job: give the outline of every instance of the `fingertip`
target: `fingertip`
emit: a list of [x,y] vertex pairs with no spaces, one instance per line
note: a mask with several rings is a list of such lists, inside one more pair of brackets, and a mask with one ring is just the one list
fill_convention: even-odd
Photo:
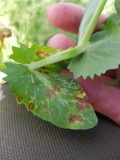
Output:
[[107,76],[102,75],[100,76],[95,76],[94,79],[95,80],[103,84],[109,84],[109,81],[110,83],[113,79]]
[[105,14],[102,14],[99,19],[98,24],[99,25],[103,23],[104,23],[104,21],[109,17]]
[[99,19],[95,28],[95,32],[100,31],[100,25],[104,23],[108,17],[106,14],[102,14]]
[[52,47],[64,50],[69,48],[70,47],[74,47],[76,44],[68,37],[63,34],[58,34],[53,37],[48,41],[48,45]]
[[117,70],[116,68],[115,74],[115,78],[118,79],[120,78],[120,68],[118,68]]
[[109,77],[113,79],[117,78],[116,77],[116,69],[110,69],[112,70],[107,70],[104,75]]
[[56,27],[57,27],[65,31],[71,32],[74,33],[78,33],[79,25],[84,13],[84,8],[75,4],[69,3],[57,3],[53,5],[48,9],[48,19],[50,23]]

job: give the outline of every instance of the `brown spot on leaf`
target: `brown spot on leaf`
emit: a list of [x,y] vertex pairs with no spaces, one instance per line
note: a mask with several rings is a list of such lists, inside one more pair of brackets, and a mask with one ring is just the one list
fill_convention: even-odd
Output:
[[80,86],[80,91],[83,93],[85,93],[84,89],[81,87]]
[[34,104],[33,103],[29,103],[28,108],[29,110],[33,110],[34,108]]
[[77,98],[76,107],[79,109],[83,110],[87,109],[90,105],[88,101],[86,100],[88,99],[85,99]]
[[56,86],[54,87],[53,88],[53,89],[48,90],[46,94],[48,98],[49,97],[50,98],[55,95],[56,92],[60,92],[60,88]]
[[83,99],[86,98],[86,94],[82,88],[81,89],[76,91],[76,97]]
[[17,97],[17,102],[20,103],[22,103],[24,97],[20,96]]
[[36,54],[38,57],[43,59],[44,58],[48,57],[48,54],[46,52],[38,51],[37,50]]
[[74,123],[78,121],[82,121],[83,120],[80,115],[70,115],[69,121],[70,123]]

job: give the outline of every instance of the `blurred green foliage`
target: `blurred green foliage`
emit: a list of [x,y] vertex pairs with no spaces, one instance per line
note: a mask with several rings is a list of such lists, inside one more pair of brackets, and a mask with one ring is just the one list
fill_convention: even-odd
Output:
[[[27,44],[36,43],[47,42],[47,41],[50,37],[56,33],[63,33],[63,31],[56,29],[51,25],[48,23],[47,18],[47,8],[54,3],[59,2],[68,2],[79,3],[84,6],[87,4],[88,0],[5,0],[0,2],[0,22],[4,23],[10,26],[13,32],[14,37],[14,41],[21,42]],[[111,0],[107,6],[106,9],[106,10],[109,14],[113,9],[113,7],[111,8],[113,1],[114,0]],[[74,38],[73,34],[72,37]]]

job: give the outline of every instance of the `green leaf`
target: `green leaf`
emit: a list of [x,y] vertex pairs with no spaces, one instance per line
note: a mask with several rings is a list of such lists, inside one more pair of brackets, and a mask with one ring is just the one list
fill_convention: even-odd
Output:
[[14,47],[12,48],[13,52],[13,53],[10,57],[14,60],[19,63],[24,63],[22,64],[30,63],[36,60],[37,58],[38,57],[34,54],[33,53],[30,48],[29,48],[23,44],[20,44],[20,48],[16,47]]
[[120,0],[115,0],[115,7],[118,15],[120,15]]
[[115,6],[116,12],[112,14],[109,18],[117,25],[119,26],[120,24],[120,0],[115,0]]
[[38,56],[40,60],[41,59],[42,59],[54,54],[59,51],[58,49],[50,47],[51,46],[46,45],[42,45],[34,44],[31,48],[32,52]]
[[98,32],[93,35],[92,36],[90,40],[91,42],[95,42],[103,39],[112,34],[114,34],[115,30],[119,30],[118,23],[118,17],[117,19],[118,15],[116,14],[114,14],[108,18],[104,23],[104,24],[101,25],[105,28],[103,30]]
[[47,75],[47,74],[36,71],[29,70],[26,66],[18,64],[7,63],[7,68],[3,70],[7,75],[8,76],[4,79],[10,84],[11,88],[11,91],[16,94],[17,100],[20,104],[25,104],[30,111],[35,115],[44,120],[48,121],[57,126],[62,128],[71,129],[86,129],[93,128],[97,123],[97,119],[95,114],[92,108],[88,102],[87,99],[85,92],[82,89],[79,84],[75,83],[74,80],[61,74],[52,74],[54,73]]
[[0,70],[6,67],[5,64],[1,63],[0,64]]
[[120,18],[118,14],[114,13],[114,14],[110,16],[110,18],[114,24],[116,24],[118,27],[120,23]]
[[19,63],[25,64],[29,64],[33,62],[37,61],[46,57],[50,55],[55,53],[57,50],[53,48],[48,46],[38,45],[34,44],[31,48],[29,48],[23,44],[20,44],[20,45],[19,49],[18,47],[14,47],[12,48],[13,52],[13,53],[10,57],[14,60]]
[[103,74],[106,70],[111,69],[117,68],[120,63],[120,27],[113,23],[111,19],[108,19],[107,21],[107,25],[105,30],[101,32],[94,35],[93,38],[92,42],[90,42],[88,46],[86,51],[81,55],[73,59],[72,60],[69,66],[70,71],[74,73],[76,79],[77,78],[80,76],[82,76],[85,78],[89,76],[92,78],[93,78],[95,74],[97,75],[101,75],[102,72]]

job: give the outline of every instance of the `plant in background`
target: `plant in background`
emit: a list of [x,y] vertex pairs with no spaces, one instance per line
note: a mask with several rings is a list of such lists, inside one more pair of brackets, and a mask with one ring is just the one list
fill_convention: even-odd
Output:
[[68,77],[60,73],[61,70],[69,68],[74,74],[75,79],[81,76],[84,78],[89,77],[93,78],[95,74],[96,75],[100,75],[109,69],[117,68],[120,63],[120,44],[119,46],[120,38],[119,16],[120,12],[120,1],[118,0],[115,1],[116,13],[108,18],[105,23],[102,27],[102,31],[92,35],[94,29],[101,13],[107,1],[108,0],[94,0],[89,2],[87,9],[80,26],[80,30],[78,36],[78,44],[75,48],[70,48],[64,51],[59,50],[46,46],[39,45],[35,44],[29,48],[22,44],[18,47],[13,47],[13,53],[10,58],[12,59],[5,64],[1,64],[1,71],[8,75],[5,79],[10,85],[12,92],[16,94],[17,103],[26,105],[27,109],[31,111],[35,115],[45,120],[50,122],[55,125],[62,128],[73,129],[87,129],[92,128],[96,125],[98,121],[95,113],[88,101],[87,97],[84,91],[79,84],[76,83],[74,79]]
[[5,37],[6,38],[11,37],[12,33],[10,29],[6,27],[2,24],[0,24],[0,60],[1,62],[3,58],[2,57],[2,50]]
[[[55,28],[46,21],[45,22],[46,16],[46,10],[48,7],[48,6],[53,4],[57,2],[68,2],[80,4],[85,7],[89,0],[16,0],[5,0],[0,2],[0,22],[8,26],[12,29],[13,34],[12,39],[15,35],[15,40],[16,40],[19,47],[19,42],[21,42],[29,46],[34,43],[41,43],[45,44],[51,36],[55,34],[60,32],[65,33],[65,32],[58,30],[60,29]],[[115,0],[109,0],[105,8],[105,10],[107,13],[108,14],[112,12],[113,12],[113,1]],[[73,34],[69,34],[69,36],[77,42],[77,36]],[[7,48],[5,51],[9,53],[8,48],[10,51],[11,47],[6,43],[4,44],[8,47]],[[43,24],[44,21],[44,26]],[[11,44],[14,45],[16,44]],[[21,18],[22,16],[22,20]]]
[[[17,0],[18,1],[14,0],[8,1],[10,0],[5,0],[0,3],[0,22],[2,22],[6,24],[4,25],[8,25],[12,28],[13,34],[13,36],[15,36],[18,46],[20,41],[21,42],[27,45],[30,45],[35,42],[38,43],[42,42],[44,45],[50,37],[56,32],[60,31],[59,30],[52,27],[52,25],[50,26],[46,20],[45,22],[46,16],[46,12],[45,12],[49,5],[50,5],[56,2],[59,2],[59,0]],[[78,0],[69,0],[69,2],[78,3],[78,2],[85,5],[87,2],[87,0]],[[65,2],[65,0],[60,0],[60,2]],[[6,16],[8,20],[4,20],[6,19]],[[43,26],[43,22],[44,20],[44,24]],[[22,20],[21,18],[22,16]]]

